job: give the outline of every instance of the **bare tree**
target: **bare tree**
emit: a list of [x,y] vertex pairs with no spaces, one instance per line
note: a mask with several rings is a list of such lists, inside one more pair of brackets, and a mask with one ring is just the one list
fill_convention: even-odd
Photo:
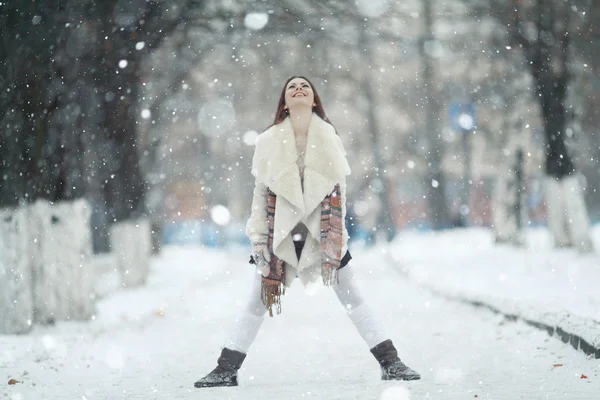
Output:
[[576,168],[566,145],[566,130],[568,125],[567,94],[572,75],[569,65],[571,37],[574,32],[572,2],[557,2],[545,0],[537,0],[531,7],[527,8],[513,1],[515,7],[513,36],[524,52],[530,71],[535,83],[535,92],[540,102],[546,140],[546,157],[545,170],[549,178],[547,182],[548,188],[549,223],[556,246],[574,246],[583,251],[592,251],[592,245],[588,230],[589,220],[581,186],[575,173]]
[[[94,204],[97,228],[93,231],[102,237],[108,224],[143,215],[145,186],[139,163],[140,152],[136,140],[137,109],[140,96],[140,66],[148,53],[160,45],[163,39],[191,21],[199,26],[207,23],[200,13],[203,1],[183,0],[175,2],[157,2],[112,0],[103,2],[65,0],[53,5],[42,2],[12,2],[1,7],[0,22],[3,29],[2,64],[2,87],[0,119],[5,127],[0,135],[0,144],[5,155],[0,166],[0,173],[6,183],[0,186],[0,203],[5,205],[42,198],[57,201],[87,196]],[[106,241],[96,240],[96,250],[106,249]]]
[[547,195],[546,199],[549,211],[548,221],[556,246],[575,246],[583,252],[593,249],[589,235],[589,220],[577,167],[567,145],[569,128],[573,115],[570,109],[569,88],[578,72],[573,67],[576,58],[584,63],[593,61],[593,53],[574,52],[574,49],[589,46],[597,32],[593,28],[595,22],[591,21],[592,2],[585,0],[554,1],[550,0],[507,0],[499,2],[465,0],[472,9],[475,17],[492,17],[508,29],[507,44],[522,57],[525,70],[533,79],[532,93],[538,102],[545,141],[544,146]]
[[437,229],[441,228],[449,222],[449,218],[445,195],[446,180],[440,163],[443,157],[443,149],[439,126],[440,109],[435,88],[433,73],[433,63],[430,55],[426,48],[427,45],[433,43],[433,27],[434,23],[430,0],[422,0],[422,7],[424,27],[424,33],[419,48],[422,61],[422,82],[426,93],[424,99],[425,124],[424,129],[428,139],[427,162],[428,167],[427,186],[429,212],[433,227]]

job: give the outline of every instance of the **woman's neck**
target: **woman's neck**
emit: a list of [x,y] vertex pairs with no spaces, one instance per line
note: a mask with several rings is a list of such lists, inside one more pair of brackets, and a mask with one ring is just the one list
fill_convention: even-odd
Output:
[[299,109],[290,109],[289,112],[290,118],[294,131],[295,135],[306,135],[308,132],[308,127],[311,121],[312,117],[312,109],[303,107]]

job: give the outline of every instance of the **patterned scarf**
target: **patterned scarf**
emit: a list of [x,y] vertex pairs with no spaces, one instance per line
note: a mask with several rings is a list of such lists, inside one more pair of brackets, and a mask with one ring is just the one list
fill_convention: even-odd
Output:
[[[343,235],[342,204],[340,185],[336,184],[332,193],[324,198],[321,204],[321,218],[320,243],[322,264],[321,269],[321,275],[324,283],[327,287],[337,281],[337,271],[340,265]],[[270,265],[270,274],[266,277],[262,277],[261,298],[268,311],[270,316],[273,316],[273,306],[275,306],[278,314],[281,314],[281,296],[285,294],[285,262],[274,255],[273,246],[274,220],[275,216],[276,194],[269,189],[267,191],[268,247],[271,256]]]

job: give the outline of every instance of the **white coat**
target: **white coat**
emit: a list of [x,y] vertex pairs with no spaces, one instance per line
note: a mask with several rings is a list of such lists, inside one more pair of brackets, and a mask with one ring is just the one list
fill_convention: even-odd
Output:
[[[346,206],[346,176],[351,172],[341,140],[332,125],[321,119],[317,114],[313,113],[308,129],[304,163],[305,163],[303,190],[301,185],[294,131],[289,117],[279,124],[272,126],[257,137],[255,151],[252,163],[252,173],[256,180],[254,190],[251,215],[246,225],[246,233],[252,243],[267,241],[268,231],[268,224],[266,216],[266,189],[268,188],[277,195],[274,220],[273,251],[275,255],[286,263],[286,287],[298,274],[304,284],[314,281],[320,276],[321,266],[320,232],[321,204],[322,200],[333,191],[336,184],[340,184],[342,203],[343,239],[342,256],[346,253],[348,236],[345,224]],[[299,260],[298,261],[290,231],[300,222],[304,223],[309,231]]]

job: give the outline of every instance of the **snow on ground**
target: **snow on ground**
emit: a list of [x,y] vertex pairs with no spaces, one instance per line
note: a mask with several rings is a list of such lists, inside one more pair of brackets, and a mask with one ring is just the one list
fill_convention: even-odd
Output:
[[[51,327],[37,327],[27,336],[0,336],[0,398],[13,400],[178,399],[375,399],[380,400],[435,399],[593,399],[600,390],[600,360],[590,359],[568,346],[525,324],[507,322],[492,313],[436,297],[408,282],[385,261],[385,247],[368,251],[357,250],[349,267],[355,268],[366,299],[387,328],[404,361],[423,375],[421,382],[380,382],[378,366],[352,325],[331,289],[316,285],[305,289],[296,282],[284,296],[282,315],[266,320],[240,372],[240,387],[234,388],[196,389],[192,383],[213,368],[226,332],[248,295],[253,269],[248,263],[247,250],[233,249],[222,251],[188,248],[167,247],[160,257],[153,259],[150,279],[145,287],[114,292],[99,302],[95,320],[88,323],[61,322]],[[20,381],[14,385],[5,384],[12,378]]]
[[[450,296],[456,296],[489,304],[506,313],[560,327],[570,332],[578,334],[591,343],[600,344],[600,256],[596,253],[582,255],[571,249],[553,249],[548,232],[544,229],[531,230],[528,235],[528,245],[524,248],[494,244],[492,231],[485,229],[466,229],[422,234],[412,233],[402,234],[390,247],[391,258],[411,280],[419,284]],[[596,249],[600,249],[600,227],[594,227],[593,234]]]

